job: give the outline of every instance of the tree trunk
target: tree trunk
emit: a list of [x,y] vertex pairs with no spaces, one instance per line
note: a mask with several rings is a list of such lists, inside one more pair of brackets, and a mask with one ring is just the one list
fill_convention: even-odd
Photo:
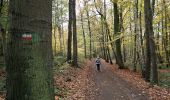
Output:
[[59,37],[60,48],[60,52],[64,51],[62,49],[63,44],[62,43],[62,32],[61,25],[58,25],[58,29]]
[[72,11],[73,15],[73,66],[74,66],[78,67],[77,56],[77,34],[76,21],[76,0],[72,0],[73,3],[72,4],[73,13]]
[[170,53],[169,55],[170,51],[169,49],[168,51],[168,45],[169,47],[168,43],[169,45],[168,38],[168,25],[166,24],[168,24],[167,11],[168,13],[166,4],[165,0],[163,0],[164,12],[164,18],[165,22],[164,20],[164,26],[165,38],[163,39],[164,43],[164,46],[166,58],[166,63],[170,63],[170,59],[169,57]]
[[103,59],[105,59],[105,61],[107,57],[105,56],[107,56],[105,42],[105,37],[104,24],[103,23],[104,19],[102,15],[101,16],[100,20],[101,18],[101,26],[102,34],[102,38],[101,36],[103,51],[102,49],[103,53]]
[[54,27],[54,34],[53,32],[54,40],[54,56],[56,56],[57,52],[57,39],[56,32],[57,28],[55,24]]
[[71,63],[69,62],[71,62],[72,50],[72,45],[71,47],[72,43],[72,29],[73,21],[72,23],[73,18],[72,11],[72,0],[69,0],[69,17],[68,30],[68,35],[67,48],[67,62]]
[[89,56],[91,61],[92,55],[92,36],[91,27],[90,20],[89,13],[86,8],[86,13],[88,21],[88,27],[90,39],[89,43],[90,41],[90,47],[89,45],[90,51],[90,55]]
[[8,40],[7,45],[6,64],[7,66],[6,70],[7,72],[7,91],[6,100],[54,100],[54,96],[52,72],[52,31],[52,18],[52,0],[28,0],[30,1],[22,0],[11,0],[10,3],[9,13],[10,17],[10,28]]
[[158,83],[158,76],[157,67],[156,58],[156,54],[155,50],[156,50],[154,39],[153,25],[153,14],[152,12],[150,0],[144,0],[144,4],[145,20],[145,34],[147,38],[146,37],[147,45],[146,43],[147,51],[147,59],[145,60],[148,60],[146,64],[147,68],[146,66],[147,70],[145,71],[147,71],[146,76],[147,76],[146,79],[147,81],[151,79],[149,77],[150,73],[150,70],[147,69],[150,69],[150,66],[152,66],[152,79],[153,83]]
[[[140,10],[139,18],[140,22],[139,20],[140,25],[139,23],[140,37],[141,52],[142,60],[140,61],[141,63],[142,77],[145,78],[146,65],[145,67],[144,65],[146,61],[145,60],[144,44],[143,41],[144,41],[143,36],[142,23],[142,13]],[[141,7],[142,9],[142,5],[141,3]]]
[[63,56],[65,56],[65,50],[66,52],[65,47],[65,40],[64,31],[64,27],[62,22],[62,37],[63,49]]
[[84,54],[85,58],[87,58],[86,47],[86,37],[84,29],[83,16],[82,12],[81,14],[81,21],[83,34],[84,46]]
[[[120,25],[119,22],[119,15],[117,2],[112,3],[114,4],[114,34],[120,35],[120,31],[119,26]],[[123,69],[124,68],[123,59],[122,61],[121,47],[121,42],[119,38],[117,41],[116,39],[116,51],[117,61],[116,61],[119,66],[120,69]]]
[[[1,21],[0,23],[0,57],[3,57],[3,62],[2,62],[4,65],[4,59],[5,55],[4,57],[6,45],[6,32],[2,25]],[[1,0],[0,3],[0,19],[2,15],[2,10],[4,2],[4,0]]]
[[57,27],[57,21],[56,23],[57,17],[57,9],[56,11],[57,8],[55,6],[55,12],[54,25],[54,31],[53,35],[54,39],[54,56],[56,56],[57,52],[57,35],[56,37],[57,33],[56,35]]
[[160,45],[159,47],[160,41],[160,33],[159,35],[160,29],[160,22],[158,23],[157,36],[157,43],[155,44],[157,44],[156,48],[158,61],[159,63],[163,63],[163,61],[162,57],[160,53]]
[[135,72],[137,68],[136,69],[137,65],[137,43],[138,29],[138,0],[134,0],[135,3],[134,8],[134,26],[135,24],[134,29],[134,34],[135,32],[134,41],[134,62],[133,60],[134,64],[133,68],[134,66],[133,71]]

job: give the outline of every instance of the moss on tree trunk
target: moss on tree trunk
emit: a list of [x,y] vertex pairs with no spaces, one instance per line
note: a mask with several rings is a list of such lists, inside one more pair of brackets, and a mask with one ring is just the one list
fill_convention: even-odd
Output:
[[53,82],[52,75],[52,41],[51,34],[52,36],[51,30],[52,30],[51,26],[51,22],[52,14],[51,16],[52,8],[52,0],[28,0],[30,1],[22,0],[13,0],[11,1],[10,2],[10,28],[7,45],[6,63],[7,67],[6,69],[7,71],[7,93],[6,100],[54,100]]

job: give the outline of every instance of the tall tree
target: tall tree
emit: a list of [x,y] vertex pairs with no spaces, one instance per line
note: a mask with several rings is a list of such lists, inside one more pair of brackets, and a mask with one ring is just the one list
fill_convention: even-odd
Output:
[[147,49],[146,53],[147,51],[146,64],[146,80],[149,81],[150,81],[150,70],[152,65],[152,80],[154,83],[158,83],[158,76],[157,67],[156,58],[156,54],[155,50],[156,50],[154,39],[153,25],[153,10],[151,8],[151,4],[150,0],[144,0],[144,5],[145,21],[145,28],[146,44]]
[[72,7],[73,4],[72,3],[73,0],[69,0],[69,17],[68,30],[68,35],[67,48],[67,61],[70,62],[71,60],[72,52],[71,54],[72,49],[72,45],[71,47],[72,43],[72,26],[73,24],[72,19],[73,21]]
[[138,29],[138,0],[134,0],[134,4],[135,2],[134,7],[134,34],[135,32],[134,41],[134,62],[133,60],[134,64],[134,66],[133,64],[134,68],[133,71],[136,71],[137,67],[136,69],[137,65],[137,43]]
[[52,73],[52,38],[52,18],[52,0],[17,0],[11,0],[10,3],[9,13],[10,15],[10,28],[7,45],[6,63],[7,69],[6,67],[7,75],[7,91],[6,100],[54,100],[53,82]]
[[[114,1],[113,3],[114,7],[114,34],[116,35],[120,35],[120,29],[119,24],[120,26],[119,22],[120,24],[119,19],[119,13],[118,6],[117,2],[119,1],[115,0]],[[120,39],[117,39],[116,42],[116,53],[117,59],[116,60],[118,61],[116,61],[119,66],[120,69],[124,68],[123,59],[122,61],[121,47],[121,43]]]
[[85,0],[84,5],[87,6],[86,10],[85,8],[87,17],[88,24],[88,28],[90,40],[89,43],[90,44],[89,47],[90,51],[88,52],[90,52],[89,59],[93,58],[92,57],[92,38],[91,25],[89,13],[88,8],[88,2],[86,1]]
[[73,12],[72,10],[73,17],[72,21],[73,19],[73,27],[72,25],[73,33],[73,64],[74,66],[78,66],[77,57],[78,57],[77,50],[77,33],[76,20],[76,0],[72,0],[72,6]]
[[52,55],[56,56],[57,52],[57,35],[56,37],[57,33],[56,35],[57,31],[57,19],[58,13],[57,15],[58,10],[57,7],[55,7],[58,6],[58,2],[57,5],[56,5],[56,1],[54,0],[53,0],[53,4],[54,16],[53,25],[54,23],[53,27],[53,31],[54,43],[54,51],[53,49],[54,54]]
[[83,36],[84,44],[84,55],[86,59],[87,57],[86,44],[86,36],[84,28],[83,15],[83,13],[81,13],[81,23]]
[[72,34],[73,36],[73,63],[72,61],[73,66],[78,66],[77,57],[78,57],[77,50],[77,35],[76,20],[76,0],[69,0],[69,18],[68,33],[68,41],[67,56],[67,61],[69,61],[70,63],[71,59],[71,52],[72,54],[71,49],[72,51],[71,47],[72,45],[71,46],[72,42],[71,44],[72,40]]
[[[146,72],[145,67],[147,66],[144,66],[145,62],[145,51],[144,53],[145,49],[144,51],[144,45],[143,47],[144,43],[143,33],[142,24],[142,9],[140,9],[139,14],[139,24],[140,38],[140,42],[141,50],[141,54],[140,54],[142,58],[141,59],[140,61],[142,73],[142,77],[145,78],[145,70]],[[141,2],[140,4],[140,8],[142,8],[143,7]],[[142,1],[143,0],[141,0],[141,1]]]
[[162,5],[163,9],[162,7],[163,11],[162,12],[164,13],[162,13],[164,17],[164,20],[162,24],[163,30],[162,28],[163,32],[162,35],[163,33],[163,41],[165,53],[166,57],[165,55],[166,59],[166,61],[169,65],[170,63],[170,55],[169,57],[170,53],[170,50],[168,50],[169,43],[168,38],[168,16],[167,11],[168,13],[166,2],[165,0],[162,0],[163,4]]

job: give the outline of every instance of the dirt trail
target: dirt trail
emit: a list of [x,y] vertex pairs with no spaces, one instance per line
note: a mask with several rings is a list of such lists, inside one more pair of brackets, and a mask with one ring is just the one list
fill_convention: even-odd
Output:
[[103,61],[102,60],[101,71],[102,72],[98,72],[96,69],[95,62],[92,63],[92,69],[94,74],[93,77],[96,85],[95,86],[95,87],[98,91],[99,92],[98,95],[95,96],[95,100],[148,100],[148,98],[147,94],[144,94],[139,91],[137,91],[139,90],[115,74],[111,66],[107,63]]

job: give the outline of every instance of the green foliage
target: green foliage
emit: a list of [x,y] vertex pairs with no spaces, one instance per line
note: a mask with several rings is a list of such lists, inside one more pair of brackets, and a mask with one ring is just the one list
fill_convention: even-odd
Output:
[[9,29],[9,17],[5,15],[2,15],[0,18],[0,22],[2,25],[2,26],[5,30]]
[[159,84],[160,86],[164,87],[168,88],[166,87],[170,88],[170,73],[159,73],[159,79],[160,77]]
[[64,62],[65,64],[66,58],[65,56],[57,55],[59,56],[55,56],[54,59],[54,65],[57,66],[61,66]]
[[67,69],[70,65],[66,62],[66,57],[58,54],[58,56],[55,56],[54,59],[54,68],[55,72],[62,72]]
[[84,49],[80,48],[78,48],[78,55],[79,53],[78,59],[78,63],[79,67],[83,67],[83,65],[85,61],[84,53]]
[[169,67],[170,69],[170,66],[169,66],[165,64],[160,66],[159,65],[159,69],[167,69]]
[[2,26],[5,30],[9,29],[9,22],[8,9],[9,1],[4,0],[4,3],[2,9],[2,13],[0,17],[0,22],[2,25]]

